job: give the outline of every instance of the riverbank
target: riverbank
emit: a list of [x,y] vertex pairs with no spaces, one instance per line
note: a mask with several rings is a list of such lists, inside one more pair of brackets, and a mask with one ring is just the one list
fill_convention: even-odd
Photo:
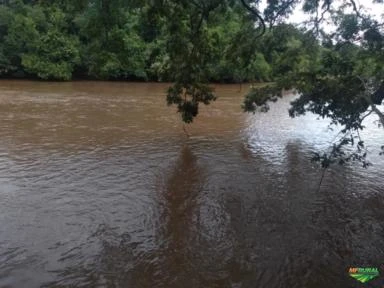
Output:
[[[172,81],[158,81],[154,80],[136,79],[101,79],[89,77],[90,78],[84,77],[75,78],[67,80],[43,79],[36,77],[0,77],[0,81],[22,81],[45,82],[49,83],[52,82],[62,83],[71,82],[110,82],[139,83],[159,83],[172,84]],[[240,81],[209,81],[210,84],[229,85],[242,85],[246,84],[255,85],[266,85],[275,82],[262,82]]]

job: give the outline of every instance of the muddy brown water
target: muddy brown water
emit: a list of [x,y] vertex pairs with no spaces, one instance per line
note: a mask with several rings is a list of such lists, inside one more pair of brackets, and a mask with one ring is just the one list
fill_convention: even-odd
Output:
[[[337,132],[327,129],[327,122],[312,115],[291,119],[287,112],[289,102],[297,96],[287,94],[265,114],[243,114],[240,107],[246,88],[239,92],[239,85],[217,85],[218,100],[212,105],[203,108],[195,123],[186,128],[191,137],[186,137],[175,108],[166,106],[164,96],[165,84],[106,83],[102,82],[51,83],[20,81],[0,81],[0,287],[270,287],[362,287],[346,273],[349,267],[382,267],[384,260],[384,158],[378,156],[378,148],[384,144],[384,132],[374,123],[375,117],[368,118],[363,136],[369,148],[372,167],[365,169],[356,164],[328,170],[320,189],[321,169],[309,161],[312,152],[327,148]],[[372,287],[382,287],[384,271],[381,276],[371,282]]]

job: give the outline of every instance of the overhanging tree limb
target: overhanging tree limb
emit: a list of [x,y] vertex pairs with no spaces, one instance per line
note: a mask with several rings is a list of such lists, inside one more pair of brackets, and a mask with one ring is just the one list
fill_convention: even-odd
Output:
[[363,97],[368,103],[371,107],[373,112],[375,112],[378,116],[382,126],[384,127],[384,113],[379,110],[373,101],[370,94],[369,95],[369,90],[370,90],[367,84],[361,77],[357,77],[362,83],[363,84],[365,88],[365,92],[363,96]]
[[266,29],[265,21],[264,20],[260,15],[259,11],[250,7],[245,1],[246,0],[240,0],[243,6],[260,21],[260,22],[262,29],[261,33],[259,35],[258,34],[256,38],[260,37],[265,33]]

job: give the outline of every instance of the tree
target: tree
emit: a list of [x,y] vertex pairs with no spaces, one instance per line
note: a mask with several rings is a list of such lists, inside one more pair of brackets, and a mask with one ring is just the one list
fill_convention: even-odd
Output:
[[[330,153],[318,154],[313,159],[321,161],[324,168],[334,161],[341,163],[353,160],[361,161],[365,167],[370,163],[365,162],[366,153],[363,140],[359,137],[359,131],[363,129],[363,120],[370,114],[377,114],[380,125],[384,126],[384,114],[377,107],[384,100],[384,38],[383,23],[368,14],[352,0],[345,0],[340,4],[334,0],[278,0],[270,1],[262,14],[258,9],[259,1],[250,1],[240,0],[240,2],[249,13],[249,17],[255,20],[254,37],[264,44],[264,58],[272,62],[274,83],[260,88],[254,88],[244,99],[243,111],[254,112],[258,110],[268,111],[269,103],[277,101],[283,89],[295,89],[301,96],[293,102],[289,114],[294,117],[310,112],[329,118],[332,124],[338,124],[343,126],[340,139],[332,148]],[[189,92],[188,88],[197,86],[205,72],[204,62],[194,61],[193,64],[185,60],[178,63],[176,73],[189,73],[194,66],[193,77],[186,77],[178,81],[168,94],[168,103],[177,104],[185,122],[191,122],[198,112],[198,102],[208,104],[216,98],[211,90],[205,91],[209,96],[200,101]],[[184,43],[179,42],[172,46],[174,58],[193,59],[192,55],[185,54],[185,50],[177,50],[177,47],[191,46],[191,51],[199,51],[199,61],[209,55],[210,51],[205,48],[206,42],[200,40],[209,23],[207,19],[211,11],[198,10],[205,6],[200,1],[194,1],[188,6],[180,4],[184,1],[170,1],[184,11],[176,15],[171,15],[168,20],[192,17],[196,10],[206,17],[194,17],[196,25],[184,26],[186,31],[178,35],[178,39],[184,39]],[[311,15],[311,19],[301,31],[293,27],[281,24],[299,3],[305,12]],[[248,52],[244,58],[235,56],[234,62],[245,68],[255,55]],[[327,17],[337,29],[332,33],[325,33],[321,25]],[[256,49],[251,40],[244,46],[242,41],[239,48],[244,51]],[[349,144],[357,148],[353,153],[345,153],[342,148]],[[183,100],[182,95],[191,96],[191,100]],[[268,44],[272,44],[271,53],[267,51]],[[182,37],[190,32],[191,38]],[[384,1],[374,1],[382,5]],[[272,43],[283,39],[281,43]],[[188,112],[192,108],[192,113]]]
[[[354,1],[345,1],[344,5],[337,10],[331,10],[335,1],[324,1],[321,14],[332,13],[334,24],[337,28],[333,34],[326,34],[323,30],[317,40],[323,40],[323,46],[309,59],[305,60],[306,65],[299,63],[300,70],[290,69],[276,81],[275,85],[252,91],[245,99],[244,111],[255,111],[257,107],[266,107],[269,101],[275,101],[280,89],[296,89],[301,96],[292,103],[289,113],[293,118],[309,112],[331,119],[331,124],[337,124],[342,126],[339,139],[331,148],[329,153],[315,154],[314,160],[321,161],[324,168],[335,162],[342,163],[354,160],[361,161],[364,167],[370,165],[366,160],[367,152],[359,133],[364,127],[363,122],[366,117],[372,113],[377,115],[380,125],[384,125],[384,114],[376,107],[382,103],[384,96],[383,90],[384,84],[383,39],[384,41],[383,24],[378,22],[358,8]],[[319,11],[320,7],[318,2],[310,1],[305,1],[304,7],[308,12]],[[318,26],[321,21],[317,12],[310,31],[312,35],[319,36]],[[353,152],[347,153],[343,149],[347,144],[356,148]],[[349,7],[353,11],[350,13],[343,13]]]
[[[65,20],[65,15],[61,9],[56,7],[43,8],[41,15],[42,19],[35,20],[34,27],[36,27],[36,35],[32,38],[28,44],[28,48],[21,57],[22,64],[26,72],[36,75],[41,79],[70,80],[74,69],[75,65],[79,64],[80,59],[78,50],[79,44],[77,37],[67,33],[67,24]],[[45,27],[39,29],[39,25],[37,21],[41,21]]]
[[89,7],[77,16],[75,20],[79,29],[79,33],[84,43],[83,64],[89,76],[104,79],[127,79],[132,78],[147,79],[145,68],[146,48],[143,40],[140,36],[136,26],[139,20],[139,11],[134,8],[138,5],[133,1],[111,0],[90,1]]
[[8,29],[9,23],[10,23],[12,18],[12,14],[9,8],[5,6],[0,6],[0,43],[4,43],[0,45],[0,75],[8,74],[10,71],[15,70],[15,68],[11,63],[9,58],[8,57],[5,45],[4,46],[5,39],[8,33]]
[[[210,13],[222,5],[222,1],[214,0],[197,2],[192,1],[181,1],[168,3],[167,10],[168,16],[172,19],[178,19],[178,21],[168,21],[167,27],[170,35],[167,45],[169,54],[172,61],[170,67],[175,84],[169,88],[167,95],[167,101],[169,105],[176,104],[184,122],[191,123],[198,112],[199,103],[208,104],[216,98],[208,84],[207,64],[212,56],[212,48],[209,44],[208,31],[205,25]],[[185,9],[190,13],[184,13]]]

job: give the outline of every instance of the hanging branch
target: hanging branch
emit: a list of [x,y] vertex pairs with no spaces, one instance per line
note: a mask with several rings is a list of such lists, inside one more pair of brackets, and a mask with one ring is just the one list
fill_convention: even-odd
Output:
[[245,1],[246,0],[241,0],[242,5],[252,14],[260,21],[262,29],[261,33],[255,38],[258,38],[265,34],[266,28],[265,22],[264,20],[260,15],[259,11],[250,7]]
[[355,13],[358,18],[360,18],[364,19],[365,18],[361,16],[358,8],[357,7],[357,6],[354,0],[349,0],[349,1],[352,6]]
[[365,90],[365,92],[363,96],[363,99],[365,99],[371,107],[373,112],[375,112],[379,118],[380,121],[382,126],[384,127],[384,113],[379,110],[376,106],[372,99],[370,93],[369,95],[369,90],[370,90],[367,84],[361,77],[357,76],[357,77],[361,82],[364,86]]
[[320,33],[319,32],[319,27],[322,22],[325,18],[325,14],[330,11],[331,7],[331,2],[325,2],[322,7],[323,10],[322,11],[320,18],[319,17],[319,10],[318,12],[319,5],[319,1],[317,4],[316,15],[316,17],[314,21],[314,29],[316,29],[316,34]]

